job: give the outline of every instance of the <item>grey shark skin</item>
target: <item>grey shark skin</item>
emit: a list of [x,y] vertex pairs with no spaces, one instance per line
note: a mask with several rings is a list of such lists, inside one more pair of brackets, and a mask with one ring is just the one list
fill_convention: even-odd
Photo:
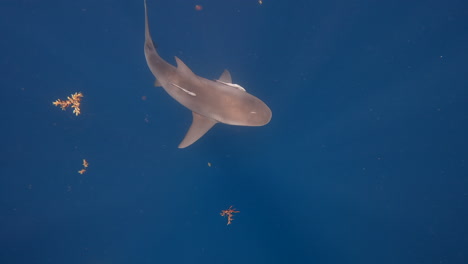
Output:
[[230,125],[247,126],[262,126],[267,124],[271,120],[272,112],[266,104],[256,97],[246,92],[244,88],[232,82],[229,71],[225,70],[219,79],[214,81],[206,79],[196,75],[176,56],[175,59],[178,67],[175,67],[164,60],[158,54],[154,45],[149,31],[146,1],[144,1],[145,11],[145,39],[144,50],[147,63],[156,80],[155,85],[163,87],[167,93],[184,106],[192,111],[193,115],[193,120],[190,128],[185,137],[178,147],[184,148],[194,143],[200,138],[218,122]]

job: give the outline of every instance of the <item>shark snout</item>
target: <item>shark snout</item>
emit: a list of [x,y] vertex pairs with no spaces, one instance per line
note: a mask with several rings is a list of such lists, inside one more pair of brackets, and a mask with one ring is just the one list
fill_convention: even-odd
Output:
[[248,120],[251,126],[261,126],[265,125],[269,123],[272,117],[272,113],[269,107],[265,105],[260,109],[258,109],[250,111]]

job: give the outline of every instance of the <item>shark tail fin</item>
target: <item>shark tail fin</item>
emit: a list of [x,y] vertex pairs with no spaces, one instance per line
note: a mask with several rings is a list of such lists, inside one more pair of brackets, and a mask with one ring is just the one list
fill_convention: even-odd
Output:
[[157,44],[154,43],[151,37],[149,26],[148,19],[147,9],[147,5],[146,0],[144,0],[145,18],[145,38],[146,42],[150,42],[153,46],[156,51],[157,47]]

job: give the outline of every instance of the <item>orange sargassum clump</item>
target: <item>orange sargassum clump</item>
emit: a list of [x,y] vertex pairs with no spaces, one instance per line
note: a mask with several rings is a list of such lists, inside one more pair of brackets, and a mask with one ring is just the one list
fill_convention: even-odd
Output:
[[60,99],[59,99],[52,103],[56,106],[60,106],[62,110],[66,110],[66,108],[70,107],[74,109],[73,112],[77,117],[81,112],[80,111],[79,105],[80,106],[81,99],[83,96],[84,95],[80,92],[78,92],[76,93],[71,95],[71,97],[67,97],[67,100],[63,101]]
[[83,168],[77,172],[80,174],[84,174],[86,172],[86,168],[90,165],[89,164],[86,159],[83,159]]
[[222,216],[226,216],[226,215],[228,216],[228,220],[227,225],[231,224],[231,223],[233,220],[233,213],[238,213],[241,211],[234,211],[237,209],[233,208],[232,207],[234,206],[230,206],[229,209],[225,210],[222,210],[220,214]]

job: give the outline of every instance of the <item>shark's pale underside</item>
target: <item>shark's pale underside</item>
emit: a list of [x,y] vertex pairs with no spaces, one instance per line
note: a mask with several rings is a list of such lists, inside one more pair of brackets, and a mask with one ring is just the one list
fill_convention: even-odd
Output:
[[200,138],[218,122],[231,125],[248,126],[262,126],[268,123],[272,116],[272,112],[266,104],[256,97],[246,92],[244,88],[237,84],[232,84],[231,75],[226,69],[218,80],[209,80],[196,75],[176,56],[175,59],[178,67],[175,67],[164,60],[158,54],[154,45],[149,31],[147,9],[145,0],[144,4],[145,8],[145,41],[144,50],[147,63],[156,80],[155,85],[163,87],[167,93],[184,106],[192,111],[193,116],[193,120],[190,128],[182,142],[179,144],[179,148],[184,148],[192,144]]

